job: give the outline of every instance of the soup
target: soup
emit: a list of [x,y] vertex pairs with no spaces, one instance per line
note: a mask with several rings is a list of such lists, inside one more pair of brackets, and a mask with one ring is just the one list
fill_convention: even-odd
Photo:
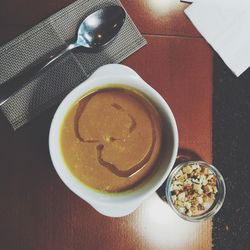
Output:
[[136,91],[120,88],[105,88],[94,92],[82,97],[81,99],[74,103],[67,113],[61,128],[60,141],[61,150],[65,163],[75,177],[88,186],[103,192],[118,192],[125,191],[137,185],[145,179],[153,170],[160,151],[161,143],[161,122],[160,117],[156,109],[143,95]]

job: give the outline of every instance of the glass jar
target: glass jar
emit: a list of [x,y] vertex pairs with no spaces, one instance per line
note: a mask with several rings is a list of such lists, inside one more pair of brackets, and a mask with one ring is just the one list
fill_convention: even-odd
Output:
[[[212,217],[219,211],[223,204],[225,198],[226,192],[226,188],[224,180],[220,172],[214,166],[202,161],[190,161],[182,163],[181,163],[175,167],[168,177],[166,184],[165,192],[167,201],[170,206],[174,211],[174,212],[182,218],[188,221],[195,222],[206,220]],[[185,167],[194,165],[194,164],[198,165],[204,168],[208,168],[216,178],[216,186],[218,191],[215,196],[215,198],[213,202],[207,210],[206,210],[202,213],[198,215],[191,216],[180,212],[173,203],[171,186],[173,179],[177,174],[181,170]]]

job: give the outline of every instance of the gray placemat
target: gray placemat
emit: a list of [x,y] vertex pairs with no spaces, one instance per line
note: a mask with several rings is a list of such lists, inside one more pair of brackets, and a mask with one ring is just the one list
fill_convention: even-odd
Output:
[[[110,63],[118,63],[145,45],[146,41],[141,35],[134,24],[128,14],[127,15],[125,22],[117,37],[107,46],[96,52],[90,52],[84,49],[71,52],[31,80],[20,90],[8,99],[0,108],[14,129],[17,129],[37,116],[42,112],[61,101],[68,92],[83,81],[96,69],[102,65]],[[66,46],[71,42],[75,40],[78,27],[81,21],[90,13],[102,7],[112,5],[121,5],[120,1],[116,0],[78,0],[40,23],[0,48],[0,85],[15,76],[31,65],[42,61]]]

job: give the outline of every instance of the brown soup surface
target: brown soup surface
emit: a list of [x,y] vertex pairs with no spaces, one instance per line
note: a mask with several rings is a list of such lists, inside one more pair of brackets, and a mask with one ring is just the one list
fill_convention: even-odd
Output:
[[161,122],[159,114],[153,105],[142,95],[136,91],[120,88],[105,88],[94,92],[85,96],[73,105],[67,113],[61,128],[61,150],[66,164],[75,177],[88,186],[103,192],[119,192],[127,190],[137,185],[149,175],[153,169],[160,151],[161,141]]

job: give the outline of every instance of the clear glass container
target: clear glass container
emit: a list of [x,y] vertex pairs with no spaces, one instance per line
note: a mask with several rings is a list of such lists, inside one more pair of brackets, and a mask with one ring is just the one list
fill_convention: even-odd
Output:
[[[212,217],[219,211],[223,204],[225,198],[226,192],[226,188],[224,180],[220,172],[214,166],[202,161],[187,161],[189,162],[185,162],[181,163],[174,168],[170,174],[167,180],[165,189],[166,197],[167,202],[177,215],[178,215],[182,218],[188,221],[195,222],[206,220]],[[202,167],[208,168],[215,176],[217,180],[216,181],[216,186],[218,190],[218,191],[215,196],[215,199],[211,205],[204,213],[194,216],[189,216],[185,214],[178,211],[178,210],[173,203],[172,198],[171,189],[171,185],[173,181],[173,179],[180,170],[189,165],[193,165],[194,164],[198,164]]]

